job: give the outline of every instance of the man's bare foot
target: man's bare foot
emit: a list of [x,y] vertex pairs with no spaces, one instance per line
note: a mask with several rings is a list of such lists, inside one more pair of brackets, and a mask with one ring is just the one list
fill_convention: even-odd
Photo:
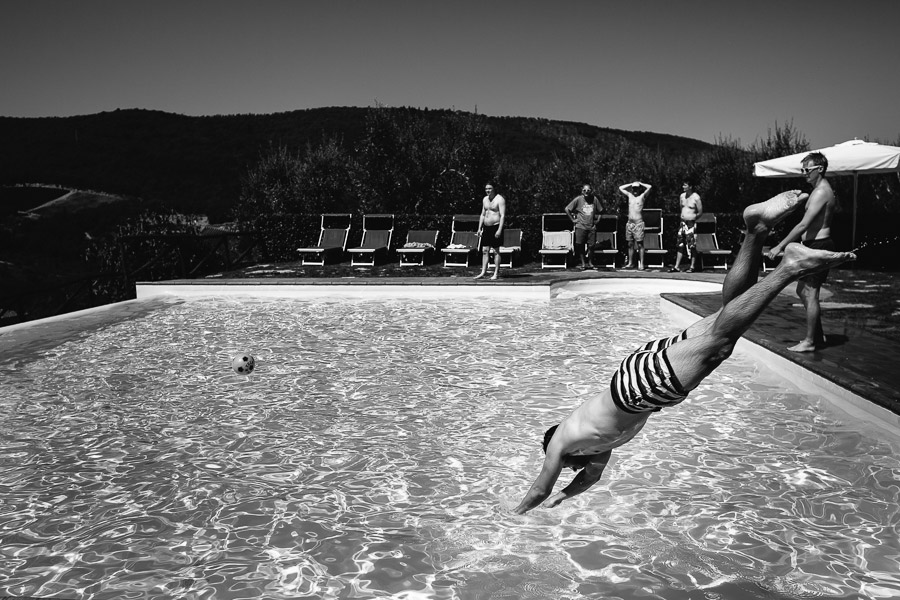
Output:
[[787,350],[800,353],[805,352],[812,352],[816,350],[816,345],[808,341],[804,340],[794,346],[787,348]]
[[499,278],[498,274],[494,274],[490,279],[493,281],[498,280]]
[[789,243],[785,250],[783,259],[779,267],[790,269],[797,275],[804,276],[856,259],[856,255],[851,252],[835,252],[808,248],[799,243]]
[[789,190],[773,197],[766,201],[748,206],[744,211],[743,216],[748,230],[768,230],[777,224],[808,198],[809,194],[800,192],[800,190]]
[[486,272],[481,272],[481,273],[473,277],[473,279],[480,279],[486,276]]

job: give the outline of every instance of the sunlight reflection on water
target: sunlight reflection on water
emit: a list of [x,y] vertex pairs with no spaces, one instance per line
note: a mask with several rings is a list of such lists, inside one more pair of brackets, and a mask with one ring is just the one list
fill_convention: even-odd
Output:
[[[0,491],[0,594],[84,598],[580,598],[585,596],[631,598],[709,598],[896,597],[900,592],[900,462],[890,444],[840,421],[819,398],[804,394],[743,356],[734,356],[680,406],[653,418],[635,441],[616,452],[604,478],[594,489],[555,509],[510,516],[540,467],[540,437],[588,394],[602,390],[622,356],[645,340],[673,333],[654,297],[616,294],[522,301],[504,299],[378,300],[204,299],[166,302],[150,313],[105,324],[37,349],[32,357],[0,361]],[[230,356],[245,350],[257,356],[257,369],[249,378],[230,371]]]

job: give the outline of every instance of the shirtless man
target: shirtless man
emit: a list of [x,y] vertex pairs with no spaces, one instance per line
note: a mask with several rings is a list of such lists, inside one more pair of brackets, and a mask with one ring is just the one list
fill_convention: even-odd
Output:
[[[644,222],[642,216],[645,198],[652,186],[641,182],[636,181],[631,183],[620,186],[619,190],[628,197],[628,220],[625,227],[625,236],[628,247],[628,260],[625,269],[636,268],[635,261],[636,250],[639,257],[637,268],[645,271],[645,255],[643,242],[644,238]],[[636,196],[636,194],[643,188],[643,192]]]
[[694,272],[697,268],[697,255],[695,251],[695,231],[696,221],[703,213],[702,203],[699,195],[693,191],[693,183],[687,180],[683,184],[683,192],[680,196],[681,214],[681,223],[676,237],[677,247],[676,262],[670,272],[680,272],[679,268],[682,258],[686,255],[690,261],[688,272]]
[[[781,194],[765,202],[748,207],[744,212],[746,235],[735,262],[723,284],[723,307],[715,313],[699,321],[678,335],[648,343],[626,358],[612,378],[609,388],[585,401],[560,424],[550,429],[544,436],[545,458],[540,473],[514,512],[521,515],[549,499],[544,506],[555,507],[563,501],[587,490],[599,480],[611,456],[611,451],[634,438],[654,411],[677,404],[722,362],[729,357],[737,341],[769,304],[790,283],[810,274],[856,258],[853,254],[812,249],[797,243],[787,245],[783,260],[773,272],[761,281],[756,282],[762,256],[762,248],[768,231],[808,196],[795,190]],[[555,484],[564,466],[580,472],[559,492],[551,496]]]
[[496,192],[492,183],[487,183],[485,188],[486,195],[483,199],[483,205],[479,221],[478,230],[480,237],[480,245],[482,252],[482,271],[473,279],[479,279],[486,276],[491,249],[493,249],[495,257],[495,271],[492,280],[497,280],[499,276],[501,259],[499,249],[501,244],[506,212],[506,206],[504,197]]
[[[780,243],[770,249],[766,256],[773,260],[791,242],[801,239],[803,245],[814,249],[835,250],[835,245],[831,237],[830,227],[837,203],[833,190],[825,175],[828,165],[827,159],[822,153],[814,152],[803,158],[801,171],[813,188],[808,200],[803,218],[784,238]],[[828,270],[824,270],[802,278],[797,283],[796,292],[806,310],[806,335],[804,339],[787,350],[796,352],[810,352],[825,344],[826,340],[821,321],[820,290],[827,278]]]

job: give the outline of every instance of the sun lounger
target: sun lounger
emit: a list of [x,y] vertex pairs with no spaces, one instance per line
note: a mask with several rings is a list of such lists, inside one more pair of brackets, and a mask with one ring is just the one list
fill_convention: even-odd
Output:
[[664,222],[661,209],[643,209],[642,213],[645,229],[644,243],[645,259],[644,268],[664,268],[668,252],[664,249],[662,239]]
[[330,258],[336,257],[340,258],[346,249],[347,242],[351,226],[351,214],[321,214],[321,228],[317,245],[310,247],[296,248],[301,257],[301,264],[322,266]]
[[467,267],[471,256],[479,249],[479,236],[477,232],[480,215],[454,215],[452,222],[451,239],[447,247],[440,249],[444,255],[444,267],[458,266]]
[[696,243],[696,251],[704,264],[708,260],[713,269],[723,269],[727,271],[728,267],[728,259],[731,254],[731,249],[720,249],[716,234],[717,222],[715,215],[710,213],[703,213],[696,223],[695,237]]
[[370,214],[363,216],[363,231],[360,246],[348,250],[351,256],[351,266],[374,266],[377,259],[381,255],[386,256],[390,246],[394,225],[394,214]]
[[542,245],[539,251],[542,263],[542,269],[553,268],[567,269],[568,257],[574,250],[573,223],[566,213],[544,213],[542,217]]
[[439,234],[438,230],[410,230],[407,236],[407,240],[403,247],[396,249],[400,259],[399,266],[422,266],[426,263],[426,259],[436,252],[437,239]]
[[592,263],[598,266],[609,266],[613,269],[617,267],[618,249],[617,239],[618,217],[615,215],[601,215],[596,227],[596,243],[591,252],[593,258]]
[[503,234],[503,239],[499,251],[501,258],[501,267],[512,268],[515,258],[521,251],[522,237],[523,233],[521,229],[504,229]]

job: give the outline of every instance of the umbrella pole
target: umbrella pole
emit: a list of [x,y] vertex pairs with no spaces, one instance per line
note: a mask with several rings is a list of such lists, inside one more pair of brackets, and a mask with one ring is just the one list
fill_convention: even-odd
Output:
[[858,172],[853,172],[853,214],[852,223],[851,246],[854,250],[856,247],[856,237],[857,215],[857,204],[858,182]]

